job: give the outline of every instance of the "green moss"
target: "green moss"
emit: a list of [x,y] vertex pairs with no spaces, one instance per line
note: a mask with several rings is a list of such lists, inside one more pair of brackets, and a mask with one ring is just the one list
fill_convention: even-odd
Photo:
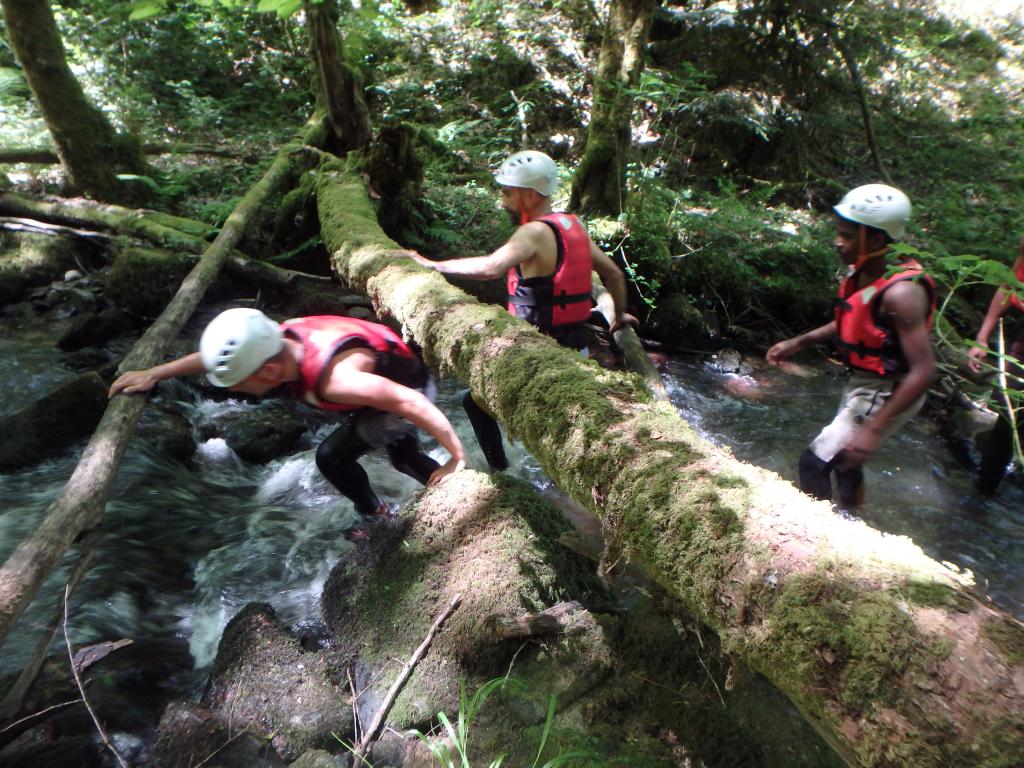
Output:
[[[785,585],[771,609],[771,622],[777,645],[775,662],[791,668],[793,681],[803,680],[805,685],[836,689],[843,703],[854,713],[882,704],[891,704],[898,688],[894,683],[913,663],[925,664],[932,659],[915,659],[914,653],[922,642],[910,617],[898,604],[895,596],[884,593],[864,592],[840,577],[818,573],[791,578]],[[820,698],[798,693],[804,705],[818,711]]]
[[984,622],[982,626],[982,632],[986,638],[992,642],[1000,650],[1008,664],[1019,664],[1024,663],[1024,629],[1021,624],[1007,617],[993,617]]
[[967,595],[949,585],[934,581],[924,581],[910,580],[904,586],[903,593],[909,601],[917,605],[929,607],[945,607],[963,611],[969,611],[971,607],[971,600]]

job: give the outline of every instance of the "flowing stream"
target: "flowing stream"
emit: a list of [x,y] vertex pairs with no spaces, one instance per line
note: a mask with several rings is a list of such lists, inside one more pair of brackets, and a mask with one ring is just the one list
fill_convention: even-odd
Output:
[[[341,532],[357,518],[351,506],[319,475],[314,462],[315,446],[333,426],[321,423],[308,433],[301,450],[265,465],[244,464],[221,439],[199,441],[192,467],[169,460],[137,436],[122,465],[107,509],[96,559],[72,604],[70,627],[74,645],[129,637],[150,648],[171,648],[167,675],[139,686],[159,686],[167,697],[199,691],[227,621],[248,601],[270,602],[284,621],[316,637],[319,630],[319,596],[330,569],[351,546]],[[996,500],[981,500],[971,495],[969,471],[957,464],[929,422],[920,419],[882,450],[868,473],[869,502],[862,514],[872,526],[911,536],[934,557],[974,571],[981,590],[1006,609],[1024,616],[1024,494],[1017,484],[1007,481]],[[819,371],[807,378],[759,368],[753,377],[726,374],[695,360],[677,360],[666,363],[665,379],[680,413],[708,439],[731,448],[736,456],[794,478],[797,457],[818,428],[832,417],[842,379]],[[73,468],[81,445],[64,456],[16,474],[0,474],[0,556],[5,559],[59,492]],[[7,415],[76,374],[60,366],[50,331],[0,334],[0,352],[7,363],[0,371],[0,385],[6,393],[0,412]],[[72,565],[65,562],[16,626],[0,655],[0,678],[17,672],[27,661],[39,633],[57,605]],[[233,400],[211,401],[180,382],[165,382],[159,393],[194,424],[222,410],[262,407]],[[410,499],[419,485],[391,469],[383,455],[372,455],[363,461],[380,496],[396,502]],[[476,468],[486,466],[460,405],[461,391],[453,381],[441,385],[437,404],[452,420]],[[512,470],[541,488],[550,484],[520,445],[511,446]]]

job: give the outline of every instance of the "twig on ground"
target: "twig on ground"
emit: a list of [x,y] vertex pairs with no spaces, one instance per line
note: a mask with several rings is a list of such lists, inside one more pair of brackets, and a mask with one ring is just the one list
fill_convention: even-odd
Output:
[[70,594],[70,585],[66,585],[65,592],[62,626],[71,669],[75,682],[81,695],[82,701],[94,723],[103,743],[115,757],[122,768],[128,768],[127,763],[109,739],[87,699],[84,688],[74,658],[74,654],[67,627],[67,605]]
[[426,636],[399,674],[389,690],[369,727],[364,732],[363,737],[354,751],[355,757],[364,758],[370,744],[383,723],[395,700],[417,664],[425,653],[441,625],[451,614],[458,605],[461,599],[461,594],[455,594],[444,611],[436,617]]
[[352,706],[354,722],[354,729],[353,734],[355,742],[358,743],[360,739],[360,727],[357,703],[358,695],[354,683],[350,667],[346,671],[352,696]]
[[51,711],[72,705],[84,701],[80,697],[47,707],[37,712],[28,715],[15,721],[0,729],[1,734],[25,722],[41,716]]
[[200,768],[208,762],[230,744],[248,732],[250,727],[247,725],[243,730],[227,739],[224,743],[206,757],[200,762],[191,767],[193,768]]

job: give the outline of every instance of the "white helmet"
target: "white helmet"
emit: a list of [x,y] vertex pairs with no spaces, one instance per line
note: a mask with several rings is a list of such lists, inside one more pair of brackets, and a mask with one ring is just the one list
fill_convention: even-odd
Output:
[[231,387],[253,374],[270,358],[277,354],[283,347],[283,335],[278,325],[257,309],[234,308],[222,312],[208,324],[200,339],[199,353],[209,381],[218,387]]
[[904,234],[911,215],[911,204],[909,198],[901,191],[891,186],[880,184],[867,184],[849,191],[833,209],[837,215],[850,221],[883,230],[894,240],[900,239]]
[[511,155],[500,167],[494,178],[497,183],[502,186],[533,189],[543,196],[550,197],[558,187],[557,166],[549,156],[539,151],[525,150]]

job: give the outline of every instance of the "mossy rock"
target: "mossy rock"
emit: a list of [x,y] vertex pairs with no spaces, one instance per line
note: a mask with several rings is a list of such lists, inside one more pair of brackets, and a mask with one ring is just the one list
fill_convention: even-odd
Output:
[[335,654],[308,652],[280,621],[270,606],[265,604],[249,604],[232,619],[225,629],[202,703],[224,718],[230,717],[238,728],[247,726],[270,739],[275,751],[286,760],[293,760],[308,749],[337,747],[333,734],[347,734],[352,731],[353,721],[351,709],[343,692],[348,690],[344,667]]
[[286,764],[264,739],[246,729],[246,725],[231,717],[227,712],[221,713],[184,702],[174,702],[166,708],[159,723],[150,766],[154,768],[194,768],[201,763],[206,768],[283,768]]
[[457,712],[459,705],[459,680],[464,678],[468,691],[494,677],[504,675],[520,643],[499,639],[493,619],[538,612],[558,602],[603,593],[591,564],[556,543],[560,534],[570,529],[560,513],[520,480],[465,471],[430,490],[429,497],[414,508],[415,517],[397,520],[375,529],[372,540],[334,567],[323,594],[324,617],[343,651],[382,673],[373,688],[384,692],[397,674],[389,660],[408,657],[422,640],[434,618],[457,592],[463,600],[446,622],[391,711],[389,720],[394,728],[424,727],[438,711]]
[[22,299],[29,288],[45,284],[63,277],[66,271],[78,267],[78,261],[92,262],[93,258],[89,247],[69,238],[53,237],[28,233],[2,233],[0,237],[0,305],[12,303]]
[[182,281],[192,268],[194,258],[187,254],[139,248],[127,248],[118,254],[106,277],[106,297],[125,310],[140,317],[154,318],[160,314],[176,293]]

